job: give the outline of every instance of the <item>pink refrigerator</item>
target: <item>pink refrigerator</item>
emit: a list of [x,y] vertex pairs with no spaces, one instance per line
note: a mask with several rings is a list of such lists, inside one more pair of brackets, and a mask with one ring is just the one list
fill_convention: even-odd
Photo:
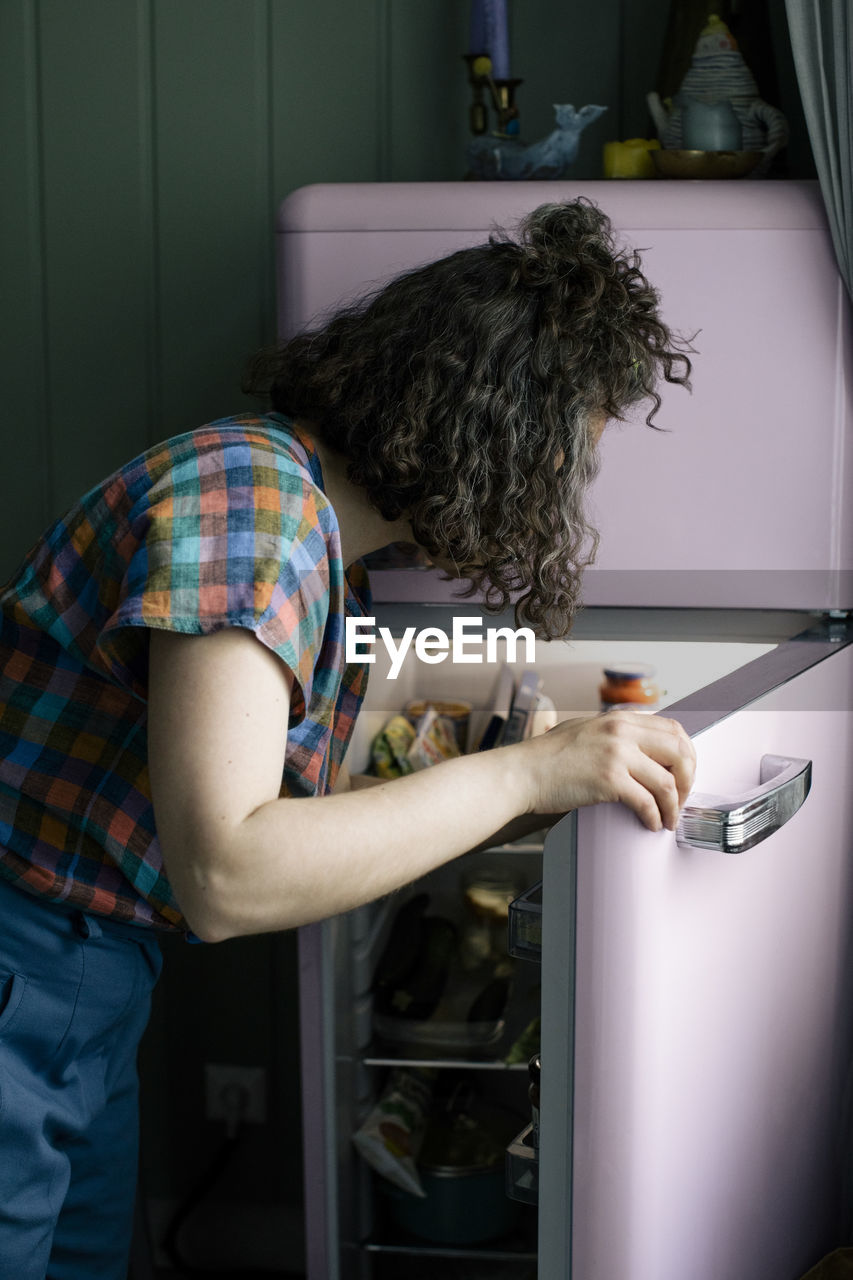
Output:
[[[694,394],[666,388],[658,434],[638,423],[607,429],[590,505],[602,535],[598,560],[585,577],[585,608],[569,641],[537,646],[536,666],[560,715],[595,713],[600,671],[615,659],[653,662],[666,692],[661,702],[694,736],[697,778],[678,832],[648,833],[620,806],[602,806],[565,817],[546,837],[467,856],[413,889],[452,916],[473,876],[497,875],[516,888],[509,924],[513,995],[495,1041],[454,1041],[454,1024],[395,1037],[376,1010],[374,973],[404,894],[300,931],[306,1219],[309,1280],[425,1276],[576,1280],[796,1280],[850,1233],[853,1216],[853,734],[853,406],[849,303],[835,264],[817,184],[774,181],[652,182],[359,184],[307,186],[284,201],[279,216],[279,321],[284,336],[402,270],[483,239],[542,202],[585,194],[607,211],[621,240],[639,249],[671,326],[695,337]],[[507,1144],[505,1221],[472,1241],[419,1217],[413,1230],[395,1192],[364,1161],[352,1141],[396,1068],[417,1066],[518,1116],[518,1134]],[[493,672],[413,662],[391,682],[377,665],[351,752],[353,769],[365,767],[372,734],[410,698],[464,698],[485,715]],[[477,610],[429,570],[397,567],[372,573],[376,620],[390,627],[441,625]],[[507,1045],[532,1015],[540,1017],[540,1145],[530,1141],[527,1061],[507,1063]],[[460,1179],[450,1194],[462,1205],[471,1191]]]

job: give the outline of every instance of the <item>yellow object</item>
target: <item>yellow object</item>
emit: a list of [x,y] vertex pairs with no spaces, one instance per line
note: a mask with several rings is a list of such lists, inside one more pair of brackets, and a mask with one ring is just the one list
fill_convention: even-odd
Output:
[[664,149],[654,152],[652,161],[658,177],[669,179],[719,179],[740,178],[755,169],[762,158],[761,151],[709,151],[674,149]]
[[700,40],[704,37],[714,37],[718,40],[720,48],[728,48],[734,50],[738,48],[737,42],[724,21],[715,13],[709,15],[707,23],[700,33]]
[[603,149],[603,170],[605,178],[651,178],[655,176],[655,171],[648,151],[660,149],[660,142],[656,139],[633,138],[623,142],[615,141],[605,143]]
[[474,59],[471,68],[474,75],[480,77],[487,77],[491,75],[492,71],[492,63],[489,57],[483,55]]

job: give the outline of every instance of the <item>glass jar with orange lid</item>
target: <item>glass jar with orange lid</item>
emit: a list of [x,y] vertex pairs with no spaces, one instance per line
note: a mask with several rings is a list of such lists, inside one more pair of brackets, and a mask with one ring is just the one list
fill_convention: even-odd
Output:
[[623,662],[603,668],[604,678],[599,688],[601,710],[606,711],[620,707],[637,711],[655,711],[658,707],[662,693],[655,680],[656,670],[651,664],[639,662]]

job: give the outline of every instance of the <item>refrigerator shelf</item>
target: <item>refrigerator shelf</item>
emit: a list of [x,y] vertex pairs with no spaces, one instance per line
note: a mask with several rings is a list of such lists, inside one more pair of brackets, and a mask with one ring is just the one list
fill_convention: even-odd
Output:
[[[536,1274],[535,1257],[519,1254],[502,1257],[470,1258],[442,1257],[441,1262],[441,1280],[533,1280]],[[420,1257],[411,1254],[406,1257],[405,1268],[406,1280],[435,1280],[435,1259],[428,1255]],[[374,1280],[400,1280],[400,1262],[394,1254],[373,1254],[372,1259]]]
[[502,1060],[478,1058],[474,1059],[430,1056],[416,1057],[383,1054],[380,1050],[368,1051],[367,1055],[361,1058],[362,1065],[374,1067],[413,1067],[460,1070],[527,1072],[527,1062],[509,1064]]
[[383,1241],[367,1241],[362,1246],[366,1253],[412,1257],[425,1257],[468,1260],[473,1261],[523,1261],[534,1262],[537,1256],[534,1243],[525,1234],[518,1232],[504,1242],[500,1241],[487,1244],[463,1246],[439,1245],[424,1241],[389,1242]]
[[410,1020],[380,1015],[374,1012],[372,1017],[373,1029],[379,1042],[392,1049],[397,1048],[401,1056],[407,1057],[411,1054],[450,1057],[457,1055],[471,1057],[482,1056],[486,1058],[498,1056],[498,1046],[504,1042],[506,1033],[506,1021],[503,1016],[491,1021],[468,1022],[463,1020],[464,1008],[483,985],[482,981],[471,983],[466,981],[467,975],[452,969],[448,976],[447,985],[451,990],[453,1004],[449,1011],[457,1017],[434,1017],[424,1020]]

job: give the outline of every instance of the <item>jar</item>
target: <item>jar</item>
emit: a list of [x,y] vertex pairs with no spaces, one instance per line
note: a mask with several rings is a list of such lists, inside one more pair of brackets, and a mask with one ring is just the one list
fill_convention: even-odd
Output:
[[654,681],[655,669],[651,664],[636,662],[626,662],[603,669],[604,679],[599,689],[601,710],[606,711],[620,706],[637,711],[653,711],[657,708],[661,695],[659,687]]
[[459,957],[464,969],[472,970],[484,962],[496,962],[506,959],[509,906],[521,893],[523,887],[518,878],[496,869],[464,874],[461,881],[466,911],[466,918],[460,941]]
[[404,712],[406,718],[416,729],[419,720],[425,713],[428,706],[432,706],[438,715],[449,721],[461,754],[466,753],[470,715],[473,706],[469,701],[456,700],[421,699],[407,702]]

